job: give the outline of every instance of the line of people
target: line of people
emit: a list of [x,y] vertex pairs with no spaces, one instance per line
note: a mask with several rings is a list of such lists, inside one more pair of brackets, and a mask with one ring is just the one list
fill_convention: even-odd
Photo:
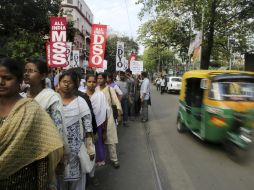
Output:
[[[83,76],[78,73],[76,69],[70,69],[62,72],[58,77],[57,85],[56,91],[47,87],[47,80],[48,68],[46,62],[42,59],[29,59],[24,67],[17,61],[7,57],[1,57],[0,62],[0,173],[0,189],[48,189],[71,190],[84,190],[86,185],[87,177],[87,173],[94,185],[98,185],[98,181],[95,176],[95,167],[106,165],[106,153],[108,149],[110,162],[115,169],[120,167],[117,151],[118,138],[117,133],[117,126],[122,122],[123,126],[127,126],[128,114],[138,114],[142,104],[142,121],[148,121],[148,106],[150,98],[150,90],[149,81],[145,72],[142,75],[143,81],[140,87],[140,80],[132,77],[131,73],[120,73],[120,81],[115,82],[111,74],[100,73],[96,75],[90,74],[85,76],[86,86],[85,91],[79,90]],[[90,170],[83,168],[84,163],[93,167]],[[86,155],[89,159],[85,160],[85,156],[80,153],[84,148]],[[27,88],[20,88],[24,83],[30,87]]]

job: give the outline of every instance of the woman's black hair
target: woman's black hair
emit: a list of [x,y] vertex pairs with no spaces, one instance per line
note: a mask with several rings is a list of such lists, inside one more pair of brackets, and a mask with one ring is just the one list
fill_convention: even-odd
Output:
[[83,75],[81,68],[71,68],[69,69],[68,70],[68,71],[73,72],[75,72],[77,75],[80,81],[83,77],[82,75]]
[[[31,63],[35,65],[36,65],[37,68],[40,74],[44,74],[47,75],[48,73],[48,66],[45,59],[41,58],[36,58],[32,57],[27,59],[27,63]],[[41,83],[42,87],[45,88],[46,86],[46,80],[42,80]]]
[[40,74],[48,74],[48,66],[45,59],[41,58],[29,58],[28,60],[27,58],[27,63],[30,63],[35,64]]
[[79,86],[79,77],[77,73],[73,70],[65,70],[67,71],[62,71],[64,72],[60,75],[59,80],[59,84],[60,82],[63,78],[65,76],[70,76],[72,81],[73,81],[75,89],[76,90],[78,90]]
[[95,79],[96,80],[97,80],[96,76],[93,74],[87,74],[86,76],[86,80],[87,82],[90,77],[94,77]]
[[99,73],[98,75],[97,73],[97,78],[100,74],[105,81],[107,78],[107,74],[105,73]]
[[113,82],[114,78],[113,73],[107,73],[107,77],[111,79]]
[[0,66],[2,66],[6,67],[9,71],[9,72],[15,76],[16,76],[18,82],[21,83],[22,83],[24,74],[24,65],[20,62],[17,61],[17,60],[7,57],[2,57],[4,58],[0,58]]

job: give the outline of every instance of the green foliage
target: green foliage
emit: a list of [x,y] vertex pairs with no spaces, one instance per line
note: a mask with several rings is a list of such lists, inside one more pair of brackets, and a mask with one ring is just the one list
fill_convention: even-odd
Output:
[[5,45],[6,50],[11,56],[12,57],[19,60],[25,61],[25,59],[34,56],[45,56],[44,45],[45,47],[44,42],[42,38],[39,38],[35,35],[32,36],[31,34],[23,34],[19,37],[21,38],[14,39],[16,38],[8,38],[8,42]]
[[163,48],[163,51],[161,47],[149,47],[145,49],[143,57],[144,67],[149,71],[153,71],[157,70],[157,67],[159,67],[159,70],[162,71],[162,68],[166,69],[166,70],[173,66],[174,64],[178,64],[179,62],[175,57],[174,53],[172,50]]
[[49,28],[49,16],[57,16],[60,10],[61,0],[0,0],[0,18],[1,18],[0,22],[2,26],[0,32],[8,36],[13,36],[13,33],[18,35],[21,31],[25,31],[28,33],[38,33],[39,35],[43,35],[48,34]]
[[[178,52],[183,56],[186,56],[188,51],[189,43],[193,38],[193,30],[203,30],[202,59],[202,67],[206,69],[209,67],[210,61],[211,59],[220,64],[223,65],[228,62],[230,53],[229,54],[228,40],[229,36],[235,39],[236,43],[234,43],[234,51],[241,52],[245,52],[249,50],[247,44],[248,34],[252,34],[254,30],[253,21],[249,19],[254,17],[254,0],[194,0],[138,0],[137,4],[142,4],[143,8],[140,13],[140,17],[145,16],[146,13],[155,15],[154,18],[144,24],[140,30],[139,39],[147,46],[153,46],[157,42],[163,45],[164,44],[175,47]],[[204,16],[202,21],[202,15]]]
[[125,42],[124,43],[125,52],[125,56],[128,60],[129,59],[131,52],[134,51],[137,53],[138,53],[139,48],[137,42],[136,43],[133,39],[126,36],[123,36],[111,35],[107,37],[106,47],[105,56],[105,60],[109,61],[108,62],[108,70],[109,72],[113,72],[115,71],[116,55],[116,51],[117,41]]
[[[24,61],[29,57],[34,56],[45,56],[45,42],[43,39],[45,35],[49,35],[50,23],[50,16],[55,16],[59,15],[61,7],[61,0],[1,0],[0,3],[0,52],[4,53],[11,57]],[[67,26],[67,38],[69,41],[73,41],[76,32],[73,27],[73,23],[69,22]]]

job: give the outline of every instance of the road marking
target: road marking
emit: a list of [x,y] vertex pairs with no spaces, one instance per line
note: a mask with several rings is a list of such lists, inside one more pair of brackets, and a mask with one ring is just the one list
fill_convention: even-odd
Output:
[[146,144],[150,158],[150,159],[152,163],[154,176],[156,181],[157,190],[163,190],[161,181],[158,170],[154,155],[154,153],[151,146],[150,135],[150,128],[145,122],[143,125],[145,130],[146,138]]

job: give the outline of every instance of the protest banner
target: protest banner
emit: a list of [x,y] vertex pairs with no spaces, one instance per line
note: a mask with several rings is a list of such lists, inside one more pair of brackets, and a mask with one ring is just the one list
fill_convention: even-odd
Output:
[[116,71],[125,71],[124,68],[124,63],[125,65],[124,58],[124,44],[123,42],[119,42],[118,40],[117,44],[116,53]]
[[66,26],[67,24],[66,17],[51,17],[50,20],[50,45],[49,50],[50,48],[49,57],[50,61],[47,63],[49,63],[49,67],[66,67],[67,65],[67,56],[66,51],[67,53],[66,40]]
[[129,63],[128,58],[127,60],[124,56],[124,71],[126,71],[129,67]]
[[72,61],[71,68],[76,67],[80,67],[79,50],[73,50],[72,53]]
[[94,24],[92,25],[91,40],[90,47],[89,66],[91,68],[103,68],[103,63],[105,51],[106,41],[107,27],[106,25]]
[[71,57],[72,47],[72,42],[67,42],[66,45],[67,49],[66,47],[67,51],[66,49],[67,62],[67,65],[69,65],[71,61]]
[[131,61],[130,64],[130,69],[132,72],[132,74],[141,74],[141,73],[143,70],[143,62],[141,61]]

